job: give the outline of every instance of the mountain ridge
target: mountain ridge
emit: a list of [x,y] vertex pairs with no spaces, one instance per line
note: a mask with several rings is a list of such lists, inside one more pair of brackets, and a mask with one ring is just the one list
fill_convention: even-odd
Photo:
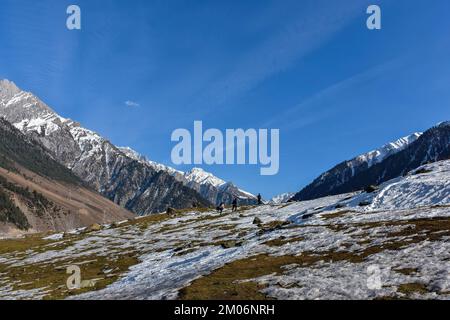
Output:
[[169,207],[181,208],[190,207],[194,202],[203,206],[212,205],[194,190],[190,189],[166,173],[160,174],[152,167],[129,157],[121,151],[109,141],[93,131],[82,127],[75,121],[61,117],[37,97],[30,93],[20,90],[13,82],[3,79],[0,83],[0,115],[21,131],[41,144],[50,151],[54,159],[73,171],[77,176],[114,202],[140,215],[164,211]]
[[52,158],[46,149],[34,140],[26,136],[4,119],[0,117],[0,233],[4,235],[33,232],[64,231],[101,222],[112,222],[135,217],[132,213],[111,202],[89,187],[69,170]]
[[[434,162],[447,159],[450,155],[450,127],[446,121],[427,130],[423,133],[414,133],[408,136],[387,144],[381,148],[340,163],[331,169],[323,173],[311,183],[298,192],[292,199],[295,201],[316,199],[315,198],[360,190],[371,185],[377,185],[385,181],[392,179],[418,167],[428,162]],[[434,151],[430,153],[427,151]]]
[[233,198],[238,198],[240,203],[244,205],[256,204],[257,200],[256,196],[235,186],[232,182],[227,182],[219,178],[211,173],[206,171],[201,168],[195,167],[188,171],[184,172],[177,170],[173,168],[150,160],[136,151],[129,147],[119,147],[119,149],[130,157],[142,162],[148,164],[158,171],[164,171],[171,175],[188,187],[195,190],[200,193],[200,195],[212,203],[218,205],[222,202],[229,204],[233,201]]
[[[83,127],[77,122],[59,115],[33,94],[21,90],[10,80],[0,80],[0,116],[3,116],[21,131],[37,140],[45,147],[51,151],[53,157],[97,190],[120,205],[141,215],[163,211],[170,207],[189,207],[195,203],[203,206],[216,205],[222,202],[229,204],[237,197],[241,204],[254,204],[258,201],[254,195],[240,189],[233,184],[225,181],[199,168],[194,168],[187,172],[182,172],[165,165],[150,160],[129,147],[117,147],[97,133]],[[127,179],[123,172],[124,168],[140,171],[139,177],[134,173],[129,174],[136,180],[132,183],[117,183],[113,180],[118,176],[122,181]],[[155,195],[151,195],[141,190],[143,185],[150,187],[151,181],[168,184],[159,188],[153,188]],[[174,178],[176,182],[171,181],[170,177],[162,178],[160,174],[153,180],[160,171]],[[172,193],[164,191],[170,185],[174,189]],[[165,200],[160,197],[170,197],[172,201]],[[146,209],[145,202],[152,202]],[[182,198],[175,200],[175,194]],[[185,189],[181,194],[178,189]],[[138,163],[132,164],[132,160]]]

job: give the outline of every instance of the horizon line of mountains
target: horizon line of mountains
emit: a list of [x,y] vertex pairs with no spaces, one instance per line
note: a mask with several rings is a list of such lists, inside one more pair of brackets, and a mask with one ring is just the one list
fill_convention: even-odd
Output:
[[[210,207],[222,202],[229,204],[238,197],[240,205],[252,205],[257,203],[256,197],[252,194],[242,190],[236,186],[198,168],[185,172],[178,171],[170,167],[151,161],[130,148],[118,147],[96,133],[83,127],[77,122],[60,116],[33,94],[19,89],[12,81],[0,80],[0,115],[22,134],[29,144],[34,143],[53,161],[65,168],[85,186],[107,198],[117,205],[138,215],[145,215],[164,211],[169,207],[179,209],[195,206]],[[308,200],[325,196],[361,190],[370,185],[376,185],[406,173],[426,163],[450,159],[450,122],[444,122],[422,133],[416,133],[388,144],[376,150],[341,163],[322,174],[310,184],[295,194],[284,194],[274,198],[271,203]],[[0,167],[12,154],[1,153],[3,141],[0,141]],[[38,174],[49,175],[40,168]],[[8,125],[2,121],[0,127],[4,127]],[[5,131],[11,132],[11,127]],[[14,133],[17,139],[19,133]]]

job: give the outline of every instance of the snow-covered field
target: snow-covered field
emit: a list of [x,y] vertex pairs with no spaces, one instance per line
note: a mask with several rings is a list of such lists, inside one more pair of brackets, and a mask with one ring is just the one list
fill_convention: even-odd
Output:
[[[214,212],[183,212],[174,217],[164,215],[140,218],[112,226],[105,226],[99,231],[78,230],[68,235],[53,235],[28,246],[0,245],[0,299],[43,298],[112,299],[243,298],[262,297],[284,299],[360,299],[405,298],[450,299],[450,160],[424,166],[406,176],[385,183],[372,193],[357,193],[334,196],[303,202],[243,208],[234,214],[227,210],[221,215]],[[104,279],[112,279],[102,285],[80,291],[68,292],[65,286],[65,268],[72,264],[80,265],[83,280],[97,279],[101,285]],[[27,276],[28,271],[37,276]]]

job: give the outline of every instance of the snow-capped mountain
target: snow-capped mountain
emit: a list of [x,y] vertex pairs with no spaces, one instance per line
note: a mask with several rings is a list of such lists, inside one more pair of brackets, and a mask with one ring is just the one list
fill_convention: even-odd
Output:
[[370,185],[377,185],[387,180],[395,178],[428,162],[433,162],[446,159],[450,156],[450,127],[446,121],[428,130],[424,133],[415,133],[391,143],[387,144],[379,149],[359,156],[351,160],[343,162],[321,175],[310,184],[294,196],[292,200],[307,200],[325,196],[360,190]]
[[183,172],[167,166],[151,161],[146,157],[134,150],[128,147],[120,147],[119,149],[128,156],[151,166],[157,171],[164,171],[171,175],[188,187],[197,191],[207,200],[217,205],[223,202],[229,204],[233,201],[234,198],[238,198],[241,205],[256,204],[257,202],[256,196],[237,187],[232,182],[227,182],[200,168],[194,168],[187,172]]
[[132,159],[136,160],[144,164],[151,166],[154,170],[159,171],[164,171],[172,175],[177,178],[179,178],[178,176],[183,174],[183,172],[182,172],[170,167],[150,160],[145,156],[141,154],[129,147],[118,147],[119,150]]
[[78,176],[104,195],[118,204],[140,215],[163,211],[169,206],[179,208],[191,206],[193,202],[207,206],[211,204],[194,190],[186,187],[171,175],[158,170],[145,162],[136,159],[128,153],[123,152],[107,140],[96,133],[80,126],[80,124],[60,116],[33,94],[20,90],[14,83],[3,79],[0,83],[0,115],[20,130],[46,147],[57,161],[69,168]]
[[269,202],[269,204],[278,204],[287,203],[295,194],[296,193],[288,192],[287,193],[283,193],[272,198]]
[[216,177],[212,174],[203,170],[204,169],[198,168],[193,168],[193,169],[185,173],[184,176],[185,177],[187,181],[192,182],[199,184],[209,184],[218,187],[226,183],[226,182],[221,179]]
[[231,182],[227,182],[200,168],[194,168],[184,174],[182,180],[186,185],[200,193],[203,197],[217,205],[223,202],[226,204],[230,204],[237,197],[240,205],[256,204],[257,200],[255,196],[252,194],[242,190],[237,187]]
[[129,147],[118,147],[118,149],[131,158],[141,162],[148,162],[149,160],[144,156],[140,154],[136,151],[132,149]]
[[356,167],[362,163],[367,163],[367,167],[371,167],[376,164],[381,162],[388,157],[406,148],[410,144],[418,139],[422,134],[421,132],[417,132],[407,136],[399,139],[393,142],[388,143],[380,148],[359,156],[348,162],[354,167]]
[[5,119],[0,118],[0,235],[19,235],[25,233],[53,231],[65,231],[80,227],[85,227],[100,222],[110,222],[133,218],[134,214],[115,204],[86,186],[73,172],[53,159],[42,145],[21,132]]
[[[107,140],[91,130],[82,127],[78,123],[60,116],[44,103],[32,94],[21,90],[12,82],[7,80],[0,80],[0,116],[4,117],[21,131],[33,137],[51,151],[56,160],[72,170],[80,177],[109,198],[130,210],[140,214],[146,214],[156,211],[163,211],[167,206],[178,207],[189,206],[196,202],[206,205],[205,199],[213,204],[224,202],[231,203],[234,197],[238,197],[243,205],[256,203],[255,196],[236,187],[202,170],[197,168],[185,173],[148,159],[132,149],[127,147],[116,147]],[[162,183],[152,195],[148,189],[150,185]],[[187,186],[190,190],[181,195],[179,191]],[[136,173],[127,172],[131,170]],[[125,172],[129,173],[128,177]]]

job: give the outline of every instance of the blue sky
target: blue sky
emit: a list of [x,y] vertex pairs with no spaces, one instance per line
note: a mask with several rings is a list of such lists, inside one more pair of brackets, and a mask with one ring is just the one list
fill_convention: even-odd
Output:
[[[130,146],[153,160],[170,165],[171,133],[176,128],[192,129],[194,120],[202,120],[205,128],[280,128],[280,174],[273,176],[259,176],[259,166],[204,166],[207,170],[253,193],[261,192],[266,198],[285,191],[297,191],[322,172],[341,161],[378,147],[387,142],[416,131],[424,130],[438,122],[450,119],[450,19],[450,2],[446,0],[427,1],[423,0],[371,1],[357,0],[335,1],[314,0],[252,1],[181,1],[43,0],[37,1],[1,0],[0,8],[0,78],[8,78],[25,90],[33,92],[63,116],[74,119],[105,136],[115,144]],[[65,28],[66,9],[69,4],[78,4],[82,11],[82,31],[70,31]],[[369,31],[366,27],[366,7],[376,3],[382,8],[382,31]]]

